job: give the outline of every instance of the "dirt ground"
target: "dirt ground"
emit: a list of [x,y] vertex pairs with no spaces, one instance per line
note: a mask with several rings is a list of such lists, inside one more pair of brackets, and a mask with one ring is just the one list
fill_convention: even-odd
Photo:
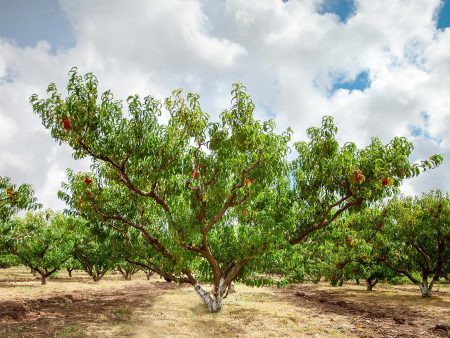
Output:
[[450,289],[441,287],[431,299],[425,299],[420,296],[418,289],[413,286],[394,287],[385,284],[374,288],[373,292],[367,292],[364,288],[353,285],[335,288],[325,285],[297,285],[278,290],[277,293],[283,298],[304,309],[310,309],[311,313],[316,313],[320,316],[333,317],[335,322],[339,322],[346,333],[362,337],[450,337]]
[[229,337],[450,337],[450,288],[441,286],[431,299],[422,299],[414,286],[395,287],[387,285],[376,286],[373,292],[366,292],[364,286],[348,285],[334,288],[324,284],[314,285],[310,284],[292,285],[286,288],[251,288],[241,285],[236,286],[236,293],[229,296],[225,301],[224,309],[219,314],[209,314],[191,287],[181,287],[156,278],[146,281],[144,274],[139,274],[130,281],[123,281],[119,275],[109,275],[99,283],[93,283],[85,273],[78,272],[70,279],[65,272],[60,272],[58,278],[51,279],[45,287],[26,270],[21,268],[0,270],[0,337]]

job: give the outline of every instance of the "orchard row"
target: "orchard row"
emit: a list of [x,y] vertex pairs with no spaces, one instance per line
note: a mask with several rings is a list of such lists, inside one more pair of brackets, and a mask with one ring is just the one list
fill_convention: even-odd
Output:
[[[74,159],[90,158],[91,172],[76,173],[70,170],[58,196],[68,204],[66,216],[52,214],[47,220],[64,218],[69,230],[79,235],[86,232],[94,245],[118,247],[134,265],[144,266],[168,279],[192,285],[211,312],[219,312],[233,280],[259,286],[272,281],[263,277],[272,272],[282,275],[285,281],[324,277],[337,284],[350,277],[366,278],[372,285],[374,280],[391,277],[390,273],[402,274],[421,287],[423,296],[431,295],[432,286],[449,270],[449,196],[435,191],[416,199],[398,196],[401,183],[441,164],[443,156],[433,155],[428,159],[413,164],[409,159],[414,146],[406,138],[396,137],[386,144],[375,138],[364,149],[351,142],[341,144],[336,140],[337,129],[332,117],[324,117],[321,126],[307,129],[307,140],[292,142],[293,130],[278,133],[274,121],[257,121],[254,116],[254,105],[241,83],[233,85],[231,106],[214,119],[201,109],[197,93],[184,96],[179,89],[162,102],[152,97],[129,96],[126,107],[108,91],[100,95],[94,74],[79,75],[74,67],[69,74],[68,93],[64,98],[53,83],[49,86],[47,98],[31,97],[33,108],[56,141],[71,146]],[[2,186],[2,227],[12,233],[28,222],[13,217],[19,208],[37,207],[28,186],[16,188],[9,183]],[[201,286],[201,282],[213,283],[212,291],[208,292]],[[66,242],[81,243],[67,234]],[[29,217],[46,218],[40,214]]]
[[[405,277],[420,288],[423,297],[431,297],[432,289],[441,276],[450,280],[450,262],[448,250],[448,225],[450,210],[450,197],[439,192],[433,192],[418,198],[396,198],[385,204],[379,204],[342,217],[325,231],[315,233],[303,246],[288,247],[264,256],[263,260],[251,278],[247,277],[244,281],[251,286],[273,285],[272,276],[277,275],[280,284],[306,282],[318,283],[322,278],[334,285],[342,285],[345,280],[364,280],[369,292],[380,281],[398,281],[400,277]],[[181,281],[173,278],[173,271],[158,260],[158,255],[147,243],[137,230],[131,228],[126,234],[115,231],[105,224],[88,222],[80,216],[69,216],[49,211],[29,212],[23,217],[15,217],[4,223],[0,231],[0,268],[22,264],[41,276],[42,285],[46,284],[47,278],[63,268],[70,274],[75,269],[82,269],[98,283],[107,271],[118,270],[127,281],[140,269],[149,277],[156,272],[167,281]],[[202,281],[209,282],[207,275]]]

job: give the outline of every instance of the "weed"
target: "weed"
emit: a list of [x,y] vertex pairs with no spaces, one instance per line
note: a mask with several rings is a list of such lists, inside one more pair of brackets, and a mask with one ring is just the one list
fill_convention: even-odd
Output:
[[19,335],[21,332],[22,327],[12,327],[8,328],[0,329],[0,337],[10,338],[14,338],[19,337]]
[[132,309],[131,309],[127,307],[118,307],[120,308],[116,308],[111,311],[109,316],[110,318],[111,319],[115,321],[127,321],[131,319],[131,316],[133,312]]
[[54,338],[80,338],[85,337],[87,336],[83,328],[80,327],[74,324],[73,324],[64,328],[60,331],[54,334]]

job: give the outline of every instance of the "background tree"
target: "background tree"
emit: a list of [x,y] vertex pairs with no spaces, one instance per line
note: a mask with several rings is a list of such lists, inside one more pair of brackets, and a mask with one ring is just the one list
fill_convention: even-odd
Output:
[[140,269],[139,267],[126,261],[127,260],[121,260],[116,264],[115,269],[122,275],[125,280],[131,280],[132,276],[137,273]]
[[277,272],[279,277],[284,279],[286,283],[297,283],[310,282],[315,284],[319,283],[323,277],[328,278],[327,273],[329,269],[330,260],[328,247],[332,246],[334,244],[329,241],[322,239],[319,241],[309,239],[303,245],[295,246],[287,246],[285,250],[280,250],[274,255],[272,260],[269,259],[265,261],[271,265],[265,269],[271,272],[274,268]]
[[[311,248],[318,248],[323,253],[317,257],[333,257],[340,260],[331,265],[323,265],[324,272],[333,283],[342,283],[347,272],[344,267],[349,267],[350,271],[356,268],[349,265],[351,261],[344,246],[333,248],[326,241],[327,237],[333,237],[333,231],[340,237],[342,229],[325,229],[339,220],[339,216],[347,216],[364,208],[377,201],[398,193],[400,184],[403,180],[420,174],[420,172],[434,167],[441,163],[442,157],[436,154],[428,160],[412,164],[409,159],[414,146],[404,138],[396,137],[387,144],[383,144],[378,138],[374,138],[368,146],[360,149],[353,143],[347,142],[341,147],[337,140],[337,129],[332,117],[323,117],[322,126],[309,128],[307,132],[308,140],[295,143],[295,148],[299,155],[291,164],[291,177],[293,181],[293,189],[288,193],[290,210],[282,209],[284,214],[291,219],[285,223],[291,227],[284,229],[290,244],[295,245],[302,243],[307,247],[305,251],[311,251]],[[302,249],[298,249],[301,255],[296,258],[302,257]],[[304,263],[304,268],[312,265]]]
[[121,232],[122,239],[116,233],[115,246],[116,250],[120,253],[121,260],[143,271],[146,275],[148,280],[154,273],[158,274],[168,282],[175,281],[174,276],[175,274],[173,269],[174,267],[170,262],[160,255],[158,255],[158,252],[142,237],[140,232],[133,228],[129,228],[126,233]]
[[75,270],[81,270],[82,268],[82,267],[79,262],[79,261],[74,258],[73,255],[64,263],[63,268],[65,268],[70,278],[72,277],[72,272]]
[[[432,191],[419,197],[401,197],[393,199],[388,206],[389,221],[384,228],[385,235],[383,243],[383,254],[378,258],[394,271],[405,276],[420,288],[423,297],[431,297],[433,287],[448,267],[450,259],[450,196],[439,191]],[[418,279],[415,275],[416,271],[419,275]]]
[[84,271],[92,278],[94,282],[99,282],[107,272],[113,269],[119,261],[117,252],[114,246],[114,241],[110,235],[110,230],[102,228],[102,223],[93,224],[79,217],[76,220],[76,224],[72,230],[74,239],[73,252],[73,257],[77,260]]
[[34,191],[32,187],[28,184],[24,184],[17,186],[11,182],[9,178],[7,177],[0,176],[0,226],[9,220],[12,216],[16,214],[21,210],[35,210],[40,208],[41,206],[37,201],[37,200],[34,196]]
[[65,216],[59,213],[48,211],[33,213],[29,212],[22,218],[16,217],[0,230],[3,236],[2,241],[2,246],[5,251],[12,255],[16,256],[20,263],[40,274],[42,286],[46,284],[47,278],[57,272],[69,258],[72,248],[73,242],[68,231],[68,222]]
[[438,166],[442,161],[442,156],[434,155],[427,160],[412,164],[409,159],[413,149],[413,144],[403,137],[396,137],[385,145],[377,138],[372,138],[372,142],[367,147],[359,149],[355,143],[347,142],[341,147],[336,139],[337,129],[332,117],[323,117],[321,128],[315,127],[309,128],[307,132],[309,140],[295,143],[295,148],[299,155],[292,163],[292,175],[294,182],[294,187],[292,195],[292,209],[295,216],[292,223],[295,235],[290,238],[290,243],[294,245],[300,243],[312,233],[329,225],[343,213],[353,210],[358,210],[369,204],[387,197],[399,192],[399,187],[402,181],[408,178],[416,176],[422,171]]
[[[133,242],[139,240],[139,232],[135,231],[134,230],[137,230],[132,228],[128,230],[128,234],[119,234],[115,232],[110,230],[109,233],[111,240],[112,247],[114,251],[114,255],[117,259],[114,269],[120,273],[125,280],[131,280],[132,276],[137,273],[141,269],[138,265],[128,262],[127,259],[131,254],[131,250],[136,248]],[[147,248],[149,247],[147,244]]]
[[379,261],[380,252],[378,243],[384,235],[384,230],[385,216],[380,206],[376,204],[372,204],[358,212],[349,214],[334,225],[330,235],[327,239],[335,247],[334,254],[326,256],[331,258],[330,265],[335,267],[341,272],[336,275],[345,276],[345,279],[356,279],[358,284],[360,279],[365,280],[368,291],[372,291],[373,287],[380,281],[393,278],[396,274]]
[[6,252],[1,252],[1,243],[0,245],[0,269],[4,269],[20,265],[20,261],[13,255],[9,254]]
[[[413,149],[413,144],[403,137],[395,137],[388,144],[384,144],[375,136],[366,148],[358,148],[353,142],[347,142],[341,147],[336,139],[337,129],[332,117],[325,116],[322,121],[322,126],[309,128],[307,132],[308,140],[295,143],[295,148],[299,155],[291,164],[291,175],[294,184],[290,195],[291,205],[291,227],[288,231],[290,244],[295,245],[307,241],[315,241],[315,236],[324,236],[322,231],[334,231],[326,228],[334,223],[341,216],[345,216],[358,211],[377,201],[387,198],[399,192],[399,186],[403,180],[419,175],[423,171],[436,167],[442,162],[442,156],[434,155],[427,160],[412,164],[409,159]],[[342,246],[336,249],[341,253],[330,250],[329,246],[322,246],[322,250],[328,250],[327,256],[334,255],[341,256],[341,261],[337,262],[334,268],[327,266],[332,269],[326,273],[333,283],[341,284],[345,278],[345,268],[351,262]]]

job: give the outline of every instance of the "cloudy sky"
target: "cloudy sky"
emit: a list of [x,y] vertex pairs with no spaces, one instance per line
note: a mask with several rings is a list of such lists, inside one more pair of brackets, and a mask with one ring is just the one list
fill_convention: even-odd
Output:
[[259,118],[275,118],[280,131],[292,126],[297,139],[303,138],[307,127],[319,124],[323,114],[335,116],[341,141],[353,141],[362,147],[375,135],[386,141],[395,136],[406,136],[415,143],[413,161],[436,153],[445,154],[444,164],[440,168],[408,182],[402,189],[409,195],[437,188],[450,191],[450,30],[450,0],[288,0],[167,0],[163,1],[87,0],[0,0],[0,175],[11,177],[16,183],[31,182],[44,206],[59,209],[65,206],[55,197],[68,167],[79,169],[87,168],[88,163],[72,161],[70,149],[56,144],[33,113],[28,100],[33,93],[44,95],[47,85],[53,81],[65,92],[67,73],[72,66],[77,66],[81,72],[93,72],[98,76],[102,89],[112,89],[116,97],[123,98],[135,93],[165,98],[175,87],[200,93],[204,109],[214,116],[229,105],[231,84],[238,81],[245,83],[256,104]]

